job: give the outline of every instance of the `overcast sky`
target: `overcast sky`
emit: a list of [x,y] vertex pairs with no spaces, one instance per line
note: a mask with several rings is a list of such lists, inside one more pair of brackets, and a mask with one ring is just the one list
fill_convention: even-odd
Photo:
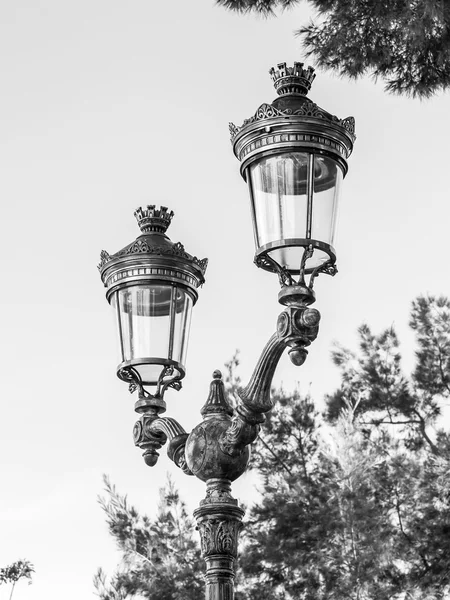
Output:
[[[93,595],[92,576],[99,565],[111,572],[118,558],[96,499],[102,488],[102,473],[106,473],[140,510],[155,513],[158,490],[170,470],[192,510],[204,494],[204,485],[179,473],[163,452],[157,467],[147,468],[132,441],[134,399],[116,376],[116,332],[97,269],[101,248],[113,253],[133,240],[139,233],[132,211],[141,204],[164,204],[176,212],[169,234],[173,241],[181,241],[190,253],[210,259],[206,281],[194,310],[184,388],[167,394],[168,415],[177,418],[188,431],[199,421],[212,373],[240,349],[244,381],[249,376],[261,350],[274,329],[278,312],[278,280],[253,266],[254,249],[247,190],[229,142],[228,121],[239,124],[276,96],[267,70],[277,62],[303,60],[299,41],[292,33],[309,18],[305,6],[270,21],[228,13],[210,0],[153,2],[149,0],[4,0],[0,5],[1,106],[0,146],[2,215],[0,240],[2,256],[0,473],[0,567],[25,557],[37,567],[33,585],[18,584],[17,599],[78,600]],[[406,372],[413,365],[414,339],[407,326],[411,300],[420,293],[450,295],[448,270],[449,188],[448,140],[450,119],[448,93],[425,102],[386,95],[381,84],[368,79],[353,83],[319,71],[310,95],[315,102],[340,118],[355,116],[357,140],[343,187],[337,248],[339,275],[318,277],[316,308],[322,312],[321,330],[304,367],[297,369],[284,356],[274,383],[311,391],[318,404],[338,383],[338,375],[329,358],[333,340],[355,347],[357,327],[365,320],[377,331],[394,324],[401,337]],[[235,495],[247,501],[254,494],[251,479],[244,476],[234,487]],[[6,586],[1,586],[0,599],[8,598]]]

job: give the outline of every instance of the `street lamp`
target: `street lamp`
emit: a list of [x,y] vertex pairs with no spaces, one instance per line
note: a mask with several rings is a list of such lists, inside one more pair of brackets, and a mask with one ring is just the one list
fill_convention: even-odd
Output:
[[277,274],[281,285],[278,298],[284,309],[278,318],[276,330],[263,350],[248,385],[239,391],[239,404],[233,409],[226,396],[220,371],[214,371],[207,401],[201,411],[204,420],[188,434],[174,418],[160,416],[166,409],[164,394],[168,386],[178,390],[185,373],[185,362],[191,310],[198,297],[197,288],[203,284],[207,261],[188,254],[181,243],[173,244],[165,233],[174,214],[165,207],[146,206],[134,212],[142,233],[137,239],[113,256],[102,250],[99,268],[108,300],[116,312],[122,360],[116,370],[119,378],[129,383],[130,391],[139,391],[135,409],[141,415],[133,430],[135,444],[142,449],[145,462],[150,466],[156,465],[159,449],[168,441],[168,455],[184,472],[206,482],[206,496],[194,513],[200,533],[202,550],[206,563],[206,599],[232,600],[234,596],[234,578],[238,536],[244,512],[231,494],[231,483],[246,471],[250,453],[250,445],[257,437],[266,412],[271,410],[270,386],[278,361],[287,347],[293,364],[300,365],[306,360],[307,348],[318,335],[320,313],[309,306],[316,300],[312,285],[319,273],[336,274],[335,229],[340,185],[347,172],[347,162],[355,139],[353,118],[339,119],[317,106],[306,96],[315,77],[313,69],[297,62],[290,68],[283,63],[270,71],[279,97],[271,104],[264,104],[240,127],[230,124],[234,152],[241,163],[241,174],[248,183],[256,249],[255,262],[257,266]]
[[[178,389],[185,374],[185,363],[192,307],[198,299],[197,288],[204,283],[204,275],[207,265],[207,259],[201,260],[187,253],[181,243],[174,244],[165,233],[172,220],[173,212],[164,207],[147,206],[134,211],[142,234],[137,239],[112,256],[102,250],[99,268],[103,282],[107,290],[107,298],[116,313],[121,353],[121,361],[117,368],[117,376],[141,391],[135,409],[144,413],[147,406],[146,398],[152,397],[154,406],[161,412],[165,411],[164,392],[169,386]],[[153,390],[151,395],[147,390],[148,386]]]

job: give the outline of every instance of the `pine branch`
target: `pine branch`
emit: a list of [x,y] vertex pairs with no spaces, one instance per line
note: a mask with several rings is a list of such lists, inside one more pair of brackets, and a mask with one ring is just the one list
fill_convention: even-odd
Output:
[[266,449],[269,451],[280,465],[283,468],[292,476],[292,472],[282,459],[273,451],[261,436],[259,434],[258,438]]

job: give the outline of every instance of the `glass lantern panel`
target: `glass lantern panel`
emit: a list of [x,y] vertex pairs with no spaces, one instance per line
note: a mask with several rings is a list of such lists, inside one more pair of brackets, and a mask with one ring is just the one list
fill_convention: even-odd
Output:
[[340,166],[331,158],[316,155],[314,158],[314,184],[313,207],[311,238],[317,240],[321,241],[333,246],[336,228],[337,212],[340,186],[343,176]]
[[148,357],[168,358],[170,337],[170,317],[172,301],[172,293],[173,287],[169,285],[138,285],[118,290],[116,299],[119,324],[119,330],[123,361],[133,360]]
[[254,225],[255,241],[258,248],[272,242],[293,238],[305,238],[307,231],[309,153],[292,152],[263,158],[249,167],[250,175],[249,179]]
[[192,297],[183,289],[177,287],[174,291],[176,300],[175,303],[174,328],[173,333],[173,344],[172,359],[178,362],[185,366],[190,327],[193,302]]

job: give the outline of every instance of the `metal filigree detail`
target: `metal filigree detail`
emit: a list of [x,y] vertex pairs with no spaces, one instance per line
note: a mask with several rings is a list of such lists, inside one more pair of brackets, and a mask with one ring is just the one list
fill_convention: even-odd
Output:
[[237,555],[238,534],[242,526],[241,522],[244,512],[241,508],[237,506],[237,502],[231,495],[231,489],[230,482],[225,479],[212,479],[207,481],[207,497],[201,501],[199,508],[194,511],[194,515],[197,521],[198,529],[200,533],[202,553],[208,564],[208,558],[219,555],[231,560],[231,568]]
[[311,273],[308,287],[312,292],[315,280],[321,273],[329,275],[333,277],[339,272],[337,268],[336,263],[330,260],[324,263],[318,267]]
[[239,131],[241,129],[233,123],[231,121],[229,124],[229,129],[231,140],[232,142]]
[[100,254],[100,262],[98,266],[98,269],[101,270],[105,264],[111,260],[111,257],[107,251],[103,250],[102,250]]
[[214,539],[214,530],[215,522],[211,521],[205,521],[202,525],[198,527],[200,535],[201,541],[201,546],[202,552],[204,556],[210,554],[213,547]]
[[279,280],[280,286],[287,286],[295,284],[295,280],[286,268],[280,265],[266,253],[259,254],[261,255],[256,255],[254,261],[255,265],[261,268],[272,271],[277,273]]
[[339,124],[342,126],[353,135],[355,134],[355,121],[354,117],[351,117],[351,116],[339,121]]
[[215,554],[224,554],[237,557],[237,539],[240,528],[240,523],[233,521],[213,519],[208,521],[203,522],[199,527],[201,539],[202,552],[204,556]]
[[265,119],[281,116],[283,116],[283,112],[277,109],[270,104],[264,103],[258,108],[256,112],[251,118],[245,119],[241,128],[246,126],[256,121],[259,121]]
[[129,246],[118,252],[111,258],[108,254],[108,259],[98,268],[101,268],[106,262],[112,258],[117,258],[129,255],[142,254],[154,254],[162,256],[173,256],[183,258],[191,261],[198,266],[203,274],[205,273],[208,263],[208,258],[200,259],[194,256],[192,258],[185,250],[184,246],[180,242],[176,243],[171,246],[150,245],[145,237],[143,239],[139,238]]
[[314,247],[310,244],[305,250],[300,265],[299,272],[296,278],[284,267],[278,263],[266,252],[256,255],[253,262],[259,267],[277,274],[279,279],[280,286],[282,287],[298,285],[302,285],[306,287],[312,292],[315,280],[321,273],[333,276],[338,272],[335,260],[331,259],[321,264],[310,272],[310,276],[309,283],[306,282],[307,270],[307,261],[314,255]]
[[180,256],[184,258],[189,258],[189,255],[184,251],[184,247],[179,243],[169,247],[163,246],[150,245],[145,238],[143,239],[138,239],[130,246],[123,250],[118,252],[116,256],[122,256],[132,254],[137,254],[142,253],[164,255],[169,255]]
[[243,124],[240,128],[232,123],[229,124],[231,137],[232,142],[238,133],[245,127],[255,122],[276,117],[297,116],[309,117],[328,120],[341,126],[354,135],[355,121],[353,117],[349,117],[341,121],[337,116],[332,115],[321,108],[311,100],[307,99],[303,106],[294,110],[290,108],[282,109],[278,109],[270,104],[265,103],[260,106],[252,117],[244,120]]
[[208,259],[206,258],[202,259],[198,259],[198,258],[194,256],[193,258],[193,262],[197,265],[198,265],[203,274],[205,274],[208,263]]

